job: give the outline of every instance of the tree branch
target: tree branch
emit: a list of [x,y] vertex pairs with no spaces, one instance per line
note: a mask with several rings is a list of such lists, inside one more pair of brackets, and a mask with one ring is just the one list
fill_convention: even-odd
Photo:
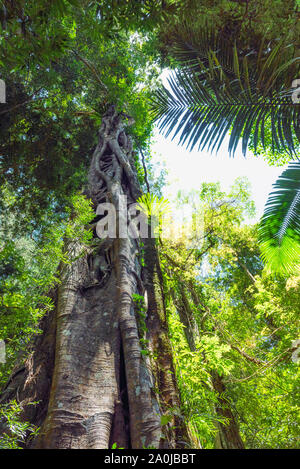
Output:
[[97,71],[93,65],[86,59],[81,56],[78,52],[73,49],[71,50],[78,59],[82,61],[85,66],[91,71],[96,78],[98,82],[103,88],[107,93],[108,89],[107,86],[103,83],[98,74]]

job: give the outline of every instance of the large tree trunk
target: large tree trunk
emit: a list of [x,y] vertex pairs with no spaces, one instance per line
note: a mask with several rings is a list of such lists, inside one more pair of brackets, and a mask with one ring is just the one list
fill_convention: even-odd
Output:
[[[176,422],[176,430],[170,426],[161,428],[161,414],[180,404],[175,380],[162,296],[159,303],[155,291],[154,271],[157,267],[157,257],[153,265],[151,255],[157,255],[153,245],[146,249],[148,260],[145,275],[147,279],[144,287],[142,267],[139,261],[140,239],[121,235],[121,230],[127,226],[126,216],[128,207],[140,194],[132,154],[132,145],[124,130],[123,118],[112,106],[103,118],[98,143],[90,166],[88,192],[96,210],[99,203],[111,203],[117,212],[116,238],[95,239],[95,246],[88,247],[67,239],[64,246],[70,262],[60,267],[60,279],[55,310],[44,322],[44,334],[35,342],[38,347],[22,369],[12,376],[2,396],[2,402],[17,397],[24,404],[31,400],[40,401],[31,414],[28,408],[33,406],[24,407],[24,418],[41,426],[40,435],[28,445],[33,448],[109,448],[114,442],[119,447],[131,448],[162,447],[183,447],[188,443],[184,422]],[[143,354],[138,323],[138,315],[133,300],[133,294],[144,295],[148,292],[148,325],[149,355]],[[119,203],[123,196],[127,196],[127,205],[124,212]],[[153,358],[157,353],[160,357],[158,365]]]

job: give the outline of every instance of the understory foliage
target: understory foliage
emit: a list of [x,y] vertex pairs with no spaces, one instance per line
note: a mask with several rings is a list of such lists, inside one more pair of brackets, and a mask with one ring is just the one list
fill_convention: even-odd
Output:
[[[4,418],[7,424],[7,429],[5,433],[1,436],[0,441],[0,449],[21,449],[23,444],[27,438],[33,438],[38,434],[39,428],[27,422],[22,421],[20,417],[22,411],[22,407],[15,401],[13,401],[8,404],[0,405],[0,416],[2,420]],[[36,405],[33,401],[30,405]]]
[[[204,218],[203,232],[195,232],[189,239],[185,234],[164,240],[160,248],[168,306],[169,324],[175,360],[177,377],[183,400],[184,414],[195,440],[203,448],[215,447],[219,426],[231,424],[217,410],[220,405],[220,398],[224,398],[238,424],[242,440],[247,448],[294,448],[298,446],[299,400],[297,385],[299,378],[299,363],[292,359],[299,332],[298,306],[300,298],[300,280],[298,276],[271,274],[265,270],[259,256],[257,225],[245,225],[245,218],[254,213],[246,181],[239,179],[229,193],[221,192],[219,184],[203,184],[198,193],[180,195],[180,199],[190,203],[198,198],[195,210],[199,210]],[[224,385],[224,394],[220,395],[215,389],[213,384],[216,374],[221,378]]]
[[259,229],[259,236],[262,254],[263,259],[268,261],[269,268],[274,271],[279,271],[300,272],[300,242],[300,166],[299,161],[291,163],[288,167],[280,176],[274,185],[274,189],[270,195],[267,201]]
[[[19,221],[14,214],[13,209],[15,196],[7,185],[2,192],[0,223],[0,306],[1,310],[0,319],[0,338],[5,344],[5,362],[0,364],[0,389],[5,385],[13,368],[25,358],[31,349],[30,344],[33,337],[42,332],[39,327],[41,318],[54,308],[52,292],[59,282],[57,275],[57,270],[59,263],[71,263],[74,259],[69,259],[63,251],[64,239],[68,238],[89,245],[92,235],[91,231],[86,229],[86,225],[95,217],[91,207],[90,201],[80,194],[75,195],[70,199],[71,209],[66,206],[66,212],[69,216],[63,223],[46,213],[39,231],[34,232],[30,238],[23,234],[18,232],[18,225]],[[0,404],[0,415],[7,422],[8,430],[0,438],[0,448],[7,449],[17,449],[22,447],[22,443],[35,436],[39,429],[19,418],[23,410],[16,400],[8,404]],[[28,404],[35,405],[35,401]]]
[[[52,294],[59,281],[57,271],[59,264],[72,262],[63,251],[65,238],[90,246],[92,234],[88,225],[94,217],[90,201],[83,195],[87,174],[103,115],[112,104],[135,123],[126,131],[133,139],[133,157],[143,194],[139,201],[148,216],[152,205],[158,209],[158,247],[163,274],[163,283],[176,377],[183,407],[170,409],[186,420],[194,448],[218,448],[223,433],[223,445],[227,427],[232,428],[237,440],[247,448],[296,448],[299,423],[299,361],[298,357],[300,276],[288,269],[275,273],[265,268],[260,256],[259,241],[264,234],[268,251],[279,249],[269,239],[293,239],[294,260],[299,258],[299,164],[290,167],[288,175],[293,191],[279,185],[280,192],[269,202],[269,217],[263,232],[255,225],[245,224],[254,212],[246,180],[238,180],[228,193],[222,192],[218,184],[203,184],[196,192],[178,195],[177,205],[193,207],[191,219],[181,231],[177,222],[167,227],[160,223],[161,212],[168,212],[167,204],[161,198],[165,172],[156,177],[157,170],[151,160],[151,143],[153,127],[153,96],[160,96],[156,117],[161,117],[170,103],[172,108],[162,124],[171,131],[178,123],[175,118],[184,116],[176,130],[183,133],[182,142],[216,147],[230,133],[231,150],[235,150],[241,136],[245,153],[248,147],[272,164],[288,163],[292,157],[283,150],[290,149],[298,158],[299,130],[299,107],[286,106],[290,98],[281,92],[289,88],[299,69],[299,10],[294,0],[229,1],[225,0],[148,0],[136,2],[124,0],[59,0],[16,1],[0,0],[0,77],[6,84],[6,103],[0,103],[0,339],[5,342],[6,362],[0,364],[0,390],[4,388],[12,371],[29,353],[33,336],[40,333],[40,319],[54,307]],[[0,448],[19,448],[40,430],[19,418],[23,411],[17,400],[0,406],[0,418],[4,417],[7,429],[0,441]],[[151,358],[146,324],[147,306],[142,295],[133,295],[132,302],[137,312],[141,349],[145,359]],[[165,66],[176,69],[182,61],[184,66],[171,83],[177,100],[165,91],[159,91],[161,70]],[[201,35],[202,47],[198,51],[197,31],[207,24],[214,24],[210,37]],[[161,425],[167,427],[173,416],[162,414]],[[139,255],[140,266],[145,267],[142,244]],[[200,117],[204,118],[202,126],[195,129]],[[190,105],[191,98],[199,103]],[[212,46],[222,46],[217,52]]]
[[51,291],[59,281],[57,277],[57,268],[60,262],[71,263],[63,251],[64,236],[85,243],[89,243],[92,233],[84,228],[94,216],[90,206],[90,202],[82,195],[76,195],[72,197],[72,212],[66,207],[66,212],[72,216],[63,223],[51,219],[51,214],[46,215],[40,232],[34,232],[30,238],[18,232],[18,219],[14,216],[12,208],[16,199],[7,186],[2,193],[2,210],[0,218],[1,225],[0,234],[0,291],[1,295],[0,300],[1,313],[0,318],[1,339],[5,341],[6,347],[6,364],[0,368],[0,385],[4,384],[12,367],[25,351],[33,335],[40,332],[38,325],[42,316],[53,307],[53,301],[51,297]]
[[[269,197],[261,226],[261,247],[264,260],[274,272],[299,270],[299,177],[296,170],[299,164],[300,120],[300,108],[297,89],[300,59],[299,54],[299,27],[296,22],[287,33],[271,37],[267,28],[264,35],[257,25],[253,28],[247,21],[249,5],[247,1],[243,19],[238,21],[238,15],[227,24],[227,35],[224,25],[216,25],[215,21],[211,22],[209,13],[202,21],[190,19],[170,29],[171,39],[167,42],[175,69],[168,81],[168,87],[164,86],[157,90],[152,98],[152,113],[154,120],[158,122],[160,131],[175,138],[188,149],[219,151],[228,136],[228,152],[234,156],[240,142],[244,155],[250,147],[256,155],[260,154],[274,165],[297,159],[276,183],[277,194],[273,193]],[[290,3],[290,20],[298,8]],[[245,29],[249,36],[245,42]],[[230,28],[235,32],[228,36]],[[274,12],[280,3],[276,2]],[[257,12],[251,11],[255,18]]]
[[[250,199],[247,181],[239,179],[228,193],[221,192],[219,184],[203,184],[199,190],[191,194],[178,194],[178,205],[194,205],[194,210],[191,225],[169,238],[164,236],[160,244],[160,256],[163,272],[169,327],[177,378],[182,398],[182,414],[188,423],[195,447],[214,448],[220,425],[228,425],[228,421],[217,412],[220,396],[212,386],[215,372],[222,378],[225,386],[224,397],[238,423],[242,438],[247,448],[293,448],[297,446],[298,405],[297,383],[299,379],[299,365],[290,358],[295,351],[294,343],[299,329],[298,306],[300,298],[300,277],[268,274],[259,257],[256,225],[246,225],[243,220],[254,214],[254,206]],[[73,220],[63,226],[52,224],[34,241],[18,237],[2,246],[1,292],[2,296],[1,335],[7,345],[7,362],[1,366],[1,384],[4,384],[13,365],[24,351],[33,334],[38,332],[38,320],[53,305],[46,293],[57,281],[55,271],[59,262],[68,262],[62,251],[62,234],[88,242],[90,236],[83,228],[91,219],[89,204],[81,195],[73,199]],[[1,411],[11,423],[12,431],[1,438],[2,448],[18,448],[24,439],[38,431],[29,424],[18,420],[18,403],[12,403],[11,407],[2,407]],[[137,296],[133,299],[140,315],[140,332],[144,353],[148,354],[144,323],[145,309],[143,297]],[[1,238],[11,238],[15,221],[13,217],[5,222]],[[204,220],[201,231],[192,222],[200,216]],[[6,204],[13,203],[13,198],[7,189],[5,196]]]

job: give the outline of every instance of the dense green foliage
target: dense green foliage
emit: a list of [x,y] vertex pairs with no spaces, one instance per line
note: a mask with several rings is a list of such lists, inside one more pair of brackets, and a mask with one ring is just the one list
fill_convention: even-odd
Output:
[[[34,438],[35,435],[38,434],[39,429],[32,425],[27,422],[22,421],[20,418],[22,411],[22,407],[15,401],[10,402],[12,403],[2,405],[0,408],[0,414],[1,418],[5,417],[8,427],[8,431],[1,436],[0,443],[0,449],[22,449],[22,444],[26,439],[30,438]],[[34,402],[29,405],[35,405]]]
[[299,244],[300,228],[300,166],[299,162],[294,162],[289,165],[276,182],[274,186],[274,190],[269,196],[259,230],[262,255],[264,259],[268,261],[269,267],[274,271],[286,270],[292,272],[299,272],[300,242]]
[[[157,96],[155,116],[160,117],[167,110],[162,126],[171,131],[181,118],[176,130],[182,134],[182,143],[207,145],[216,148],[230,131],[230,149],[234,151],[241,136],[244,150],[250,148],[273,164],[288,162],[291,157],[285,150],[296,152],[299,141],[299,105],[290,106],[290,96],[282,95],[299,71],[299,14],[295,0],[230,1],[226,0],[148,0],[136,2],[125,0],[58,0],[16,1],[1,0],[0,5],[0,78],[6,82],[7,103],[0,103],[0,338],[6,344],[6,364],[0,364],[0,389],[4,386],[13,368],[28,354],[32,337],[39,332],[40,319],[53,307],[52,293],[58,282],[57,269],[59,263],[70,263],[63,250],[65,238],[78,239],[88,244],[92,235],[86,227],[93,217],[90,202],[82,195],[102,116],[111,104],[136,121],[127,131],[132,135],[139,181],[146,194],[139,200],[147,211],[152,203],[157,203],[159,212],[167,207],[161,197],[164,172],[157,179],[151,159],[151,141],[153,125],[153,97]],[[192,219],[179,236],[176,224],[164,231],[164,225],[159,225],[160,243],[159,247],[176,375],[182,398],[182,409],[172,409],[186,418],[195,447],[213,448],[218,434],[235,419],[246,448],[293,448],[297,446],[297,425],[299,364],[293,359],[299,332],[300,277],[285,272],[273,273],[265,269],[260,256],[257,226],[248,226],[243,223],[254,211],[246,181],[239,180],[228,194],[223,193],[217,184],[205,184],[194,194],[180,194],[178,203],[195,207]],[[268,250],[276,250],[274,239],[292,240],[295,254],[292,262],[299,260],[299,187],[298,166],[292,165],[288,171],[289,184],[278,182],[281,190],[270,202],[261,228]],[[9,425],[9,433],[1,437],[0,448],[17,448],[38,430],[29,423],[20,421],[21,408],[16,401],[0,408]],[[171,81],[173,95],[160,89],[159,75],[164,65],[175,69],[182,65]],[[133,298],[140,315],[140,337],[146,337],[145,306],[141,296]],[[148,355],[147,338],[142,338],[143,354]],[[218,379],[226,389],[221,394],[215,387]],[[224,411],[227,405],[233,417],[227,420]],[[285,261],[290,255],[283,242],[279,249],[286,252]],[[198,32],[213,23],[205,35]],[[163,415],[162,426],[168,422],[168,415]]]
[[291,358],[299,329],[299,316],[298,309],[300,289],[299,277],[270,274],[264,269],[259,257],[257,226],[248,226],[243,223],[244,216],[254,213],[245,181],[237,181],[236,186],[227,194],[223,193],[217,184],[204,184],[198,193],[199,209],[204,217],[204,229],[201,237],[194,235],[194,245],[184,236],[180,239],[164,240],[161,250],[166,292],[169,299],[169,320],[178,379],[184,403],[184,414],[190,425],[195,438],[205,449],[214,447],[217,428],[216,422],[227,424],[216,411],[220,397],[213,385],[213,377],[216,372],[223,380],[225,397],[239,425],[241,436],[247,448],[297,448],[299,395],[297,388],[299,377],[299,366]]
[[[82,195],[72,197],[72,217],[64,223],[59,222],[49,223],[45,212],[43,231],[40,237],[34,234],[30,237],[17,232],[18,221],[11,210],[14,204],[15,198],[7,189],[2,195],[6,212],[1,214],[0,249],[1,268],[0,273],[0,305],[1,309],[0,322],[1,338],[6,344],[6,363],[0,373],[0,385],[4,384],[12,367],[22,356],[33,335],[39,331],[39,319],[54,306],[51,297],[51,289],[58,283],[57,272],[58,262],[72,262],[65,255],[63,251],[63,242],[65,237],[85,242],[89,241],[91,233],[83,228],[94,216],[89,203]],[[6,213],[10,213],[8,219]]]
[[265,148],[265,127],[272,127],[271,140],[272,148],[295,151],[294,138],[299,146],[300,136],[300,105],[293,103],[288,93],[293,77],[298,76],[299,70],[299,57],[294,57],[295,53],[294,47],[288,46],[282,41],[271,46],[262,41],[256,58],[248,57],[249,53],[225,42],[222,36],[218,35],[206,28],[195,32],[186,26],[173,40],[173,53],[181,68],[169,79],[170,92],[166,87],[158,91],[153,102],[153,113],[161,130],[168,134],[173,133],[173,138],[180,133],[179,143],[192,150],[196,144],[200,150],[206,148],[217,151],[230,130],[229,151],[233,155],[242,136],[242,153],[246,153],[250,136],[253,135],[254,150],[257,150],[258,140]]
[[[229,133],[228,153],[234,155],[241,140],[243,154],[250,146],[257,155],[259,150],[274,163],[277,159],[281,162],[298,158],[300,138],[300,103],[293,98],[293,79],[299,75],[300,59],[298,55],[298,38],[285,37],[280,40],[267,42],[262,38],[256,50],[237,46],[238,37],[232,46],[232,39],[225,40],[223,32],[216,32],[215,28],[184,26],[173,35],[171,52],[177,63],[178,68],[169,79],[169,88],[163,87],[157,91],[152,99],[152,112],[154,120],[158,122],[160,131],[166,135],[179,136],[179,143],[191,150],[197,145],[198,150],[218,151]],[[274,271],[298,269],[299,259],[299,224],[298,203],[299,181],[297,166],[295,162],[280,178],[275,187],[276,195],[271,193],[261,224],[261,247],[264,260]]]
[[49,55],[38,64],[30,62],[28,55],[21,68],[14,68],[10,62],[5,62],[0,73],[6,83],[7,93],[7,104],[2,104],[0,113],[1,131],[1,175],[0,184],[7,183],[18,195],[15,203],[20,211],[27,214],[26,220],[34,227],[34,222],[39,223],[45,209],[50,206],[55,213],[64,216],[64,206],[69,205],[68,198],[82,188],[86,180],[86,173],[91,155],[95,144],[102,114],[112,103],[135,119],[135,124],[130,130],[141,148],[146,148],[150,135],[152,125],[148,117],[147,99],[159,70],[151,44],[152,40],[122,30],[112,35],[107,24],[105,28],[97,15],[96,1],[94,7],[83,10],[73,7],[65,18],[74,23],[73,33],[64,47],[64,51],[57,58]]

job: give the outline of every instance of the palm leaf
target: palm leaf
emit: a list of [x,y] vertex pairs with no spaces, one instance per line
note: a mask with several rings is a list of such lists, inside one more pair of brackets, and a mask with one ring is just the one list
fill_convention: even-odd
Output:
[[274,190],[269,196],[259,227],[259,241],[263,260],[272,271],[292,272],[299,271],[300,265],[300,161],[290,163],[287,169],[285,169],[274,185]]
[[164,87],[156,92],[152,99],[152,114],[159,127],[160,131],[166,135],[172,134],[172,139],[179,135],[179,142],[191,150],[198,144],[198,151],[206,148],[217,151],[230,130],[229,153],[234,154],[241,137],[243,153],[246,153],[250,137],[254,134],[254,147],[257,148],[260,142],[265,146],[264,126],[270,125],[272,129],[272,148],[295,153],[300,141],[300,105],[293,103],[287,89],[291,84],[299,69],[300,57],[294,58],[292,49],[279,43],[268,53],[260,53],[255,59],[241,56],[236,46],[230,47],[213,35],[211,30],[192,38],[193,32],[188,33],[192,40],[186,38],[188,34],[176,38],[173,52],[180,66],[171,76],[169,80],[170,92]]

